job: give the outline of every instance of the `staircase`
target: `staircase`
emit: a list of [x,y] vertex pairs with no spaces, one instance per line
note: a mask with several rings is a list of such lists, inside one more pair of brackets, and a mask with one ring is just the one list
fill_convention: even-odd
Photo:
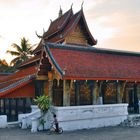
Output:
[[120,124],[121,126],[130,127],[139,127],[140,125],[140,114],[136,114],[132,115],[128,115],[128,117],[125,121]]
[[[31,132],[37,132],[38,130],[49,129],[53,121],[53,115],[51,111],[50,110],[44,115],[43,116],[40,110],[41,109],[36,108],[37,109],[32,109],[32,112],[31,113],[23,114],[19,114],[18,119],[18,121],[14,122],[8,122],[7,125],[8,128],[17,127],[21,128],[22,129],[31,129]],[[42,119],[45,123],[44,124],[44,126],[40,123],[41,121]]]

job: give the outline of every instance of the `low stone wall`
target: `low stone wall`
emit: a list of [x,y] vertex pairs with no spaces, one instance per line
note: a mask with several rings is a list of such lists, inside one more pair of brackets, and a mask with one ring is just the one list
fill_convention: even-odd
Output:
[[45,130],[50,128],[51,124],[53,121],[53,115],[50,110],[44,115],[42,116],[40,109],[35,105],[31,106],[32,111],[30,112],[32,113],[24,114],[19,114],[18,119],[19,122],[22,122],[21,128],[24,129],[30,128],[31,126],[31,132],[37,132],[39,130],[43,130],[43,127],[40,123],[41,120],[43,120],[47,123],[44,124],[44,128]]
[[7,116],[5,115],[1,115],[0,118],[0,128],[6,128],[7,126]]
[[61,127],[66,131],[82,129],[97,128],[101,127],[114,126],[118,125],[126,119],[127,119],[128,112],[127,110],[128,104],[111,104],[107,105],[96,105],[82,106],[78,106],[60,107],[54,107],[52,110],[57,116],[59,123],[60,127]]
[[24,129],[28,129],[26,128],[31,127],[32,123],[32,119],[35,118],[37,118],[41,116],[41,113],[37,106],[33,105],[31,107],[31,113],[21,114],[18,115],[18,121],[21,122],[22,122],[22,124],[21,128]]

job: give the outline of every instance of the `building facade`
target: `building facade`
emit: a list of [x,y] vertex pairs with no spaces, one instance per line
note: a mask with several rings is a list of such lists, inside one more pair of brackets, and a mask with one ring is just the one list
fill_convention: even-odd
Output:
[[97,42],[91,34],[89,29],[82,9],[78,12],[74,14],[72,8],[68,11],[63,14],[61,10],[59,13],[59,17],[55,20],[51,22],[48,31],[44,32],[42,36],[38,35],[41,39],[37,47],[34,51],[34,57],[23,63],[19,66],[18,71],[13,74],[4,77],[0,79],[0,100],[1,114],[9,114],[9,121],[12,115],[17,114],[21,112],[29,112],[29,107],[32,103],[32,99],[36,97],[44,94],[49,95],[51,101],[54,106],[68,106],[91,105],[106,104],[129,103],[129,113],[138,113],[138,102],[140,98],[140,53],[136,53],[130,52],[120,51],[105,49],[101,49],[94,47],[97,43]]

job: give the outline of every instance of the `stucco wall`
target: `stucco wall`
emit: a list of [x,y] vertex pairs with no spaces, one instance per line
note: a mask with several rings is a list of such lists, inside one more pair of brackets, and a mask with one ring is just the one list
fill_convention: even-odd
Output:
[[65,130],[76,130],[81,129],[96,128],[110,126],[115,126],[119,124],[125,120],[126,119],[127,119],[128,112],[127,111],[127,104],[116,104],[112,105],[96,105],[84,106],[58,107],[54,107],[52,111],[56,113],[59,123],[60,127],[64,128],[62,129]]
[[[103,127],[111,126],[115,126],[127,119],[128,113],[127,109],[128,105],[129,104],[112,104],[108,105],[93,105],[81,106],[77,106],[57,107],[51,107],[47,114],[44,117],[43,115],[43,119],[46,121],[45,125],[45,129],[49,129],[51,124],[53,121],[53,115],[51,114],[55,113],[57,116],[57,117],[59,124],[59,126],[63,128],[64,131],[68,131],[82,129],[96,128]],[[32,107],[32,113],[26,115],[23,120],[21,119],[24,123],[22,124],[26,124],[21,127],[25,129],[27,127],[23,127],[31,125],[31,132],[37,132],[38,128],[40,130],[42,130],[41,126],[39,123],[41,118],[39,117],[41,116],[40,112],[37,107],[33,106]]]
[[0,128],[6,128],[7,126],[7,116],[5,115],[1,115],[0,118]]

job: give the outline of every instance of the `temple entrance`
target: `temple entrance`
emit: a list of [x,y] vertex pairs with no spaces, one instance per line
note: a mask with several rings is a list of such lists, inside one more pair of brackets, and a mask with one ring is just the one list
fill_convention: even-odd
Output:
[[139,113],[138,99],[136,91],[135,93],[134,90],[133,91],[132,89],[128,91],[128,105],[129,103],[128,108],[128,112],[131,113]]
[[63,81],[61,80],[57,81],[59,80],[54,79],[53,82],[53,105],[58,106],[63,106]]
[[35,95],[36,97],[39,96],[43,95],[44,91],[44,81],[42,80],[35,80]]
[[130,113],[134,113],[134,94],[133,90],[130,90],[128,93],[128,105],[129,103],[128,109],[129,114]]

